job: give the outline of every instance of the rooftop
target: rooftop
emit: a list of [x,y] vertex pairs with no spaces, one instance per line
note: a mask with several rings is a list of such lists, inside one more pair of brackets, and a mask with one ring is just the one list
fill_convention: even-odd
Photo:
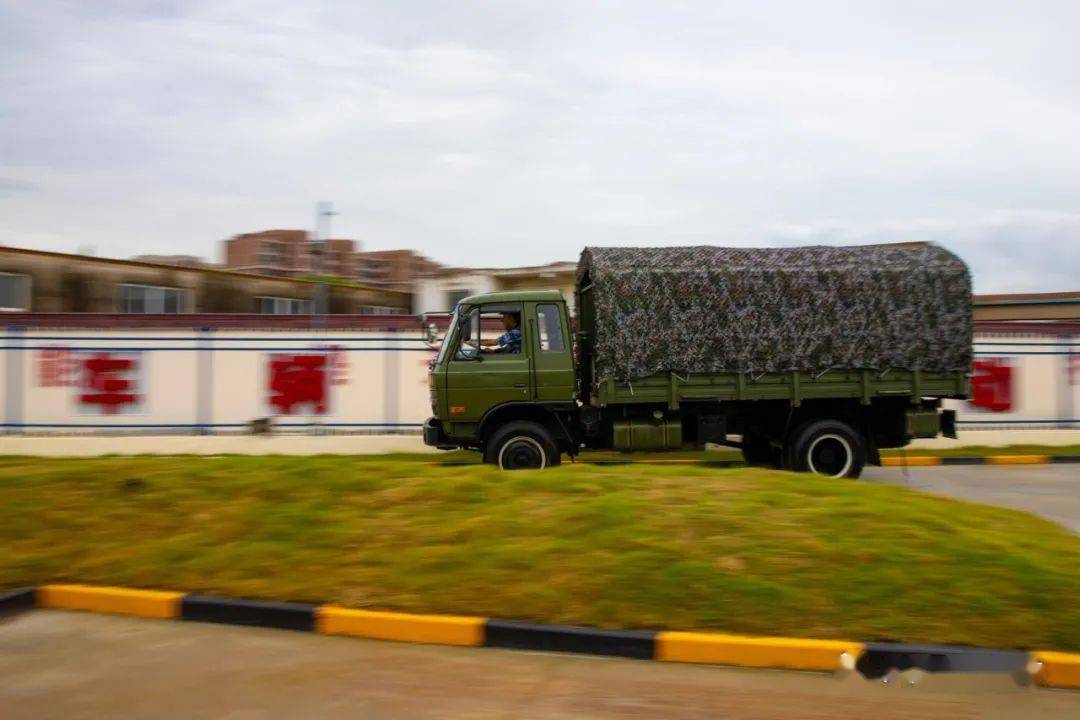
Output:
[[1027,293],[1013,294],[993,294],[975,295],[973,301],[976,306],[1001,305],[1036,304],[1080,303],[1080,291],[1074,292]]
[[537,276],[555,275],[561,273],[575,273],[577,268],[577,261],[560,261],[541,265],[517,267],[491,268],[445,267],[436,273],[440,276],[466,274],[483,274],[498,277]]
[[[95,263],[101,263],[133,267],[143,267],[167,270],[248,278],[259,278],[281,282],[286,282],[309,285],[316,284],[316,281],[246,272],[205,267],[190,267],[144,261],[110,258],[4,246],[0,246],[0,254],[26,255]],[[410,293],[369,286],[350,282],[348,286],[376,292],[407,295]]]

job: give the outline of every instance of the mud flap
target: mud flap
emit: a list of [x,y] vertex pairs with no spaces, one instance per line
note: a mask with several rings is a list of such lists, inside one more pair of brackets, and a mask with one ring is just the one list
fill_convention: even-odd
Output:
[[956,411],[952,410],[943,410],[940,415],[940,426],[942,435],[947,438],[953,439],[957,439],[956,416]]

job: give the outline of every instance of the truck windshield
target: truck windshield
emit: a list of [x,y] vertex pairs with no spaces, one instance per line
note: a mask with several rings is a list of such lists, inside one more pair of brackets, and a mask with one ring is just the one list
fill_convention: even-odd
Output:
[[440,365],[444,362],[448,349],[449,342],[452,330],[457,326],[458,318],[458,306],[455,307],[447,329],[444,334],[443,340],[436,357],[435,364]]

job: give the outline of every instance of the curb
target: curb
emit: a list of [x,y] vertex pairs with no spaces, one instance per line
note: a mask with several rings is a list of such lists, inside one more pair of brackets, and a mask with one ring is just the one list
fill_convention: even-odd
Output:
[[498,620],[487,620],[484,629],[484,646],[513,649],[564,652],[643,659],[653,659],[655,655],[655,631],[634,631],[608,630],[580,627],[547,625]]
[[1033,655],[1029,669],[1038,684],[1050,687],[1080,689],[1080,654],[1074,654],[1046,651],[1036,651]]
[[485,618],[441,615],[417,615],[393,612],[359,610],[325,605],[315,611],[316,622],[315,633],[344,635],[376,639],[418,643],[469,646],[479,646],[485,643]]
[[858,670],[867,680],[884,677],[894,672],[917,668],[932,673],[1008,673],[1022,683],[1030,678],[1047,688],[1080,688],[1080,654],[1046,651],[1005,650],[881,642],[765,637],[660,630],[618,630],[538,624],[460,615],[430,615],[362,610],[302,602],[272,602],[119,587],[87,585],[45,585],[14,589],[0,595],[0,615],[40,608],[49,608],[175,619],[184,621],[275,628],[323,634],[456,646],[581,653],[669,662],[820,671]]
[[157,618],[171,618],[180,616],[180,603],[183,593],[121,588],[117,587],[74,585],[45,585],[36,590],[36,606],[40,607],[69,609]]
[[0,613],[25,611],[40,607],[281,629],[417,643],[576,653],[672,662],[830,672],[856,670],[868,680],[915,668],[930,672],[1007,672],[1023,683],[1030,677],[1041,686],[1080,689],[1080,654],[982,648],[730,635],[723,633],[615,630],[540,624],[467,616],[429,615],[363,610],[307,603],[273,602],[128,588],[55,584],[0,593]]
[[1044,464],[1063,464],[1080,463],[1080,455],[998,455],[976,456],[898,456],[894,455],[881,457],[881,467],[898,466],[977,465],[1021,465]]
[[310,604],[259,601],[199,595],[185,595],[180,604],[180,620],[250,626],[313,632],[315,628],[315,613],[318,606]]
[[0,593],[0,615],[19,612],[32,609],[35,605],[35,599],[36,593],[34,588],[20,588],[9,591]]
[[912,668],[918,668],[931,672],[996,672],[1009,673],[1018,676],[1025,674],[1033,656],[1028,651],[975,648],[955,646],[937,646],[913,644],[868,643],[855,666],[863,676],[869,678],[882,677],[894,669],[902,671]]
[[664,631],[657,634],[655,660],[704,664],[716,664],[817,671],[853,670],[865,649],[862,643],[839,641],[786,638],[751,637],[711,633],[680,632]]

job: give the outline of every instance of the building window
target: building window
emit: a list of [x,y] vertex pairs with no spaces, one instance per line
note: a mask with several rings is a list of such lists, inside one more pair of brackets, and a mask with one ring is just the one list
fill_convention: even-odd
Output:
[[403,315],[409,312],[406,308],[402,308],[386,306],[361,305],[358,309],[359,314],[364,315]]
[[119,284],[120,294],[118,306],[119,313],[175,314],[184,312],[184,290],[173,288],[131,284]]
[[0,273],[0,311],[29,311],[30,297],[29,291],[30,283],[28,276],[19,274]]
[[256,297],[256,304],[257,312],[261,314],[289,315],[304,314],[311,314],[312,310],[312,304],[310,300],[275,297]]
[[466,289],[462,290],[453,290],[447,292],[448,310],[452,310],[463,299],[472,294],[470,290]]

